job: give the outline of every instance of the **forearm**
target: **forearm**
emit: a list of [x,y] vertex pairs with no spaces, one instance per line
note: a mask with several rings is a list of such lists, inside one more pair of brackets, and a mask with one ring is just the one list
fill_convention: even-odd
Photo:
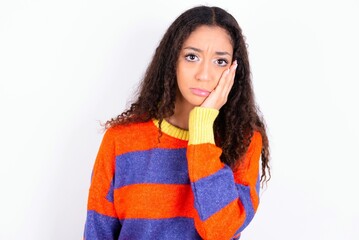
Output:
[[195,221],[197,229],[204,239],[229,239],[243,229],[253,216],[254,210],[256,207],[252,201],[253,197],[253,193],[252,186],[243,185],[236,182],[232,169],[228,166],[220,161],[221,149],[215,145],[214,141],[213,126],[214,121],[219,112],[214,109],[208,109],[197,107],[190,113],[189,130],[189,143],[187,152],[189,175],[195,200],[195,207],[199,216]]

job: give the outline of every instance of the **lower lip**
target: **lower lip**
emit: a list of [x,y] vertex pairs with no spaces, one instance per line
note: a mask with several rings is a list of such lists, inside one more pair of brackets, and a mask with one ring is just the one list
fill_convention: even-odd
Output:
[[195,95],[202,97],[206,97],[211,93],[209,92],[204,90],[193,88],[191,88],[191,92]]

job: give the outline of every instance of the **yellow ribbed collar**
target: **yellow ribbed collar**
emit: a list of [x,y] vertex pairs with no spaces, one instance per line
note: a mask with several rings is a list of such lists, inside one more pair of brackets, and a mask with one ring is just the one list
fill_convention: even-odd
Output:
[[[183,140],[187,140],[187,142],[189,138],[189,134],[188,130],[185,130],[177,127],[171,124],[164,119],[163,120],[161,124],[161,131],[166,134],[175,138],[176,138]],[[153,119],[153,122],[158,129],[159,127],[159,122],[157,119]]]

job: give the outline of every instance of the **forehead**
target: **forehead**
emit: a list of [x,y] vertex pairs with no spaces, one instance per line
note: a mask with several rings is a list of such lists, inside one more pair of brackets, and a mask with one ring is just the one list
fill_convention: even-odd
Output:
[[231,38],[227,31],[224,29],[220,27],[216,26],[200,26],[195,29],[184,42],[183,47],[194,46],[201,48],[212,47],[212,48],[216,48],[216,50],[223,49],[221,50],[226,50],[228,51],[233,49]]

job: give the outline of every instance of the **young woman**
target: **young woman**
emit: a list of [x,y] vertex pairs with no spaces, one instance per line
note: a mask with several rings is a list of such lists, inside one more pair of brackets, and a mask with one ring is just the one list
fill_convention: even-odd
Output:
[[126,112],[107,122],[107,128],[94,166],[89,194],[87,217],[84,238],[88,240],[98,239],[237,239],[252,219],[257,209],[259,201],[258,197],[260,180],[266,181],[269,170],[268,163],[269,159],[268,142],[264,124],[256,109],[251,84],[249,64],[245,43],[239,26],[235,19],[221,8],[201,6],[189,9],[177,18],[168,29],[158,47],[143,79],[137,99]]

